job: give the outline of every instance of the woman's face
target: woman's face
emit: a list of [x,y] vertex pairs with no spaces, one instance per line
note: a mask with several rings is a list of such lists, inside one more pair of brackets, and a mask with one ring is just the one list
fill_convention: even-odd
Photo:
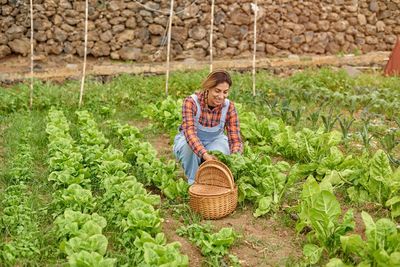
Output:
[[213,88],[209,89],[208,98],[208,103],[206,103],[210,106],[216,106],[221,105],[228,96],[229,90],[229,84],[225,82],[224,82],[217,85]]

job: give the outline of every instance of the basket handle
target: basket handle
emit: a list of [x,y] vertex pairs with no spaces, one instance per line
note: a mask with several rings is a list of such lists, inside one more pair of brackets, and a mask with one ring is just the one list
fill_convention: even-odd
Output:
[[[215,162],[217,163],[214,165],[213,166],[219,169],[226,174],[229,185],[229,188],[232,190],[234,190],[235,185],[234,184],[233,174],[232,173],[228,167],[224,168],[219,165],[219,164],[223,164],[223,163],[217,160],[208,160],[207,163],[209,164]],[[198,178],[200,171],[200,169],[206,165],[202,165],[206,162],[204,162],[200,167],[197,172],[195,177],[195,181],[196,179],[198,182]]]

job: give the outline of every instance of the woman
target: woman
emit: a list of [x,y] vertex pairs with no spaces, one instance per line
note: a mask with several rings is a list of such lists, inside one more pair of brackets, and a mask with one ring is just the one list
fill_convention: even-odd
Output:
[[[188,97],[184,100],[182,110],[182,123],[179,129],[179,134],[175,137],[173,150],[176,158],[181,162],[186,176],[190,185],[194,183],[195,175],[201,162],[216,158],[208,153],[211,151],[219,151],[225,154],[237,153],[241,153],[243,149],[242,138],[241,140],[238,115],[233,103],[227,99],[232,82],[230,76],[226,71],[218,70],[209,74],[202,84],[203,90]],[[227,135],[224,133],[225,128]]]

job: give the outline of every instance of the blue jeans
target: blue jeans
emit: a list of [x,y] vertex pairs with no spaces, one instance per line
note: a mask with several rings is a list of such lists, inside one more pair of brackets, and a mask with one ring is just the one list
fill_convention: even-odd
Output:
[[[173,151],[176,158],[182,164],[186,177],[188,177],[188,181],[189,185],[194,183],[196,173],[201,162],[201,158],[198,157],[192,150],[188,144],[183,133],[179,133],[175,138]],[[229,145],[227,135],[221,134],[215,138],[211,140],[201,140],[202,143],[208,151],[219,151],[229,156],[230,152]]]

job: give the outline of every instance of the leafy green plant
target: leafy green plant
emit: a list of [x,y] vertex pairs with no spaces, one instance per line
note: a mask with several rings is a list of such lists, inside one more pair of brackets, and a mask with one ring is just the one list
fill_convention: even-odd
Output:
[[171,266],[184,267],[189,266],[188,256],[181,254],[179,250],[181,246],[179,242],[175,242],[167,244],[165,235],[159,232],[154,238],[146,232],[141,232],[141,234],[135,239],[134,243],[135,249],[131,250],[135,259],[143,259],[143,261],[137,261],[139,266]]
[[302,108],[298,108],[294,110],[291,110],[291,114],[293,118],[294,122],[293,125],[295,126],[299,124],[304,111],[304,109]]
[[380,138],[378,139],[381,144],[383,149],[384,149],[387,154],[391,154],[393,150],[396,146],[398,142],[397,143],[395,135],[396,136],[394,131],[390,131],[390,132],[383,136],[383,138]]
[[[120,136],[124,144],[124,153],[125,157],[135,168],[138,179],[147,185],[153,184],[159,188],[163,192],[165,196],[172,200],[178,198],[186,198],[188,190],[188,183],[182,179],[177,179],[177,167],[175,161],[171,160],[164,162],[157,158],[157,152],[150,143],[139,139],[136,135],[130,135],[131,132],[125,130],[125,135]],[[126,129],[128,126],[121,126],[117,127],[115,123],[114,128],[118,131],[118,127],[123,127]],[[132,130],[133,132],[137,132],[139,130]],[[136,128],[132,126],[129,126],[131,128]]]
[[281,161],[275,164],[272,163],[270,158],[260,153],[255,153],[247,148],[244,153],[244,155],[236,154],[228,156],[218,152],[212,152],[211,154],[215,155],[230,168],[234,176],[238,186],[239,202],[250,201],[255,203],[256,209],[253,214],[256,217],[264,215],[271,211],[276,212],[280,206],[289,186],[293,184],[293,180],[289,180],[286,174],[290,169],[290,165],[286,161]]
[[343,138],[345,140],[347,140],[349,135],[350,129],[350,128],[352,124],[355,120],[354,118],[349,119],[345,118],[341,119],[342,118],[338,117],[339,124],[342,132]]
[[359,264],[356,266],[396,266],[400,265],[400,234],[394,222],[386,218],[379,219],[375,222],[369,214],[363,211],[361,215],[365,226],[365,234],[366,240],[363,240],[361,236],[356,234],[345,236],[341,236],[340,240],[343,251],[349,262]]
[[368,160],[363,164],[367,167],[361,172],[356,184],[348,189],[348,194],[351,200],[356,202],[371,201],[390,208],[392,213],[392,217],[396,217],[400,216],[400,199],[398,196],[400,189],[400,169],[393,171],[391,168],[389,160],[384,151],[378,150],[371,159]]
[[369,133],[369,121],[364,121],[362,128],[359,133],[361,137],[361,139],[365,149],[368,150],[369,150],[370,146],[370,142],[373,137],[374,136]]
[[333,107],[331,107],[328,114],[325,116],[326,115],[321,115],[322,120],[324,125],[325,131],[325,132],[329,132],[333,129],[336,122],[339,118],[339,115],[335,114],[333,114]]
[[177,133],[179,126],[182,120],[182,114],[181,110],[183,101],[181,100],[175,100],[169,96],[165,100],[158,102],[155,104],[146,104],[143,110],[142,115],[144,118],[148,118],[155,122],[160,128],[165,129],[173,136]]
[[320,109],[310,113],[310,115],[306,118],[311,121],[312,125],[312,129],[317,128],[317,124],[320,117],[321,110]]
[[181,236],[187,236],[191,242],[195,243],[199,247],[201,251],[202,255],[206,257],[208,262],[212,266],[221,266],[221,261],[223,260],[223,256],[227,255],[229,247],[233,244],[238,236],[233,230],[232,228],[223,228],[218,232],[212,234],[212,229],[210,225],[205,225],[194,224],[187,226],[183,226],[177,229],[177,234]]
[[6,266],[25,265],[35,261],[39,258],[42,238],[41,239],[39,225],[37,220],[39,216],[38,212],[31,207],[32,200],[28,197],[29,190],[25,184],[21,183],[21,184],[8,186],[2,193],[0,204],[0,233],[2,234],[0,237],[0,263]]
[[311,175],[303,186],[299,216],[300,220],[295,228],[300,232],[307,226],[312,230],[307,235],[308,239],[310,243],[304,246],[303,252],[308,263],[315,264],[319,262],[324,251],[330,256],[336,255],[340,249],[340,237],[350,231],[354,229],[355,225],[352,210],[348,210],[344,216],[342,222],[338,221],[341,214],[340,204],[332,192],[331,184],[327,183],[319,185]]
[[96,201],[92,195],[92,191],[87,189],[82,188],[79,184],[71,184],[67,189],[54,192],[53,196],[53,200],[51,205],[53,210],[55,211],[53,215],[57,215],[63,211],[67,208],[71,208],[75,211],[80,211],[86,213],[93,211],[96,205]]

